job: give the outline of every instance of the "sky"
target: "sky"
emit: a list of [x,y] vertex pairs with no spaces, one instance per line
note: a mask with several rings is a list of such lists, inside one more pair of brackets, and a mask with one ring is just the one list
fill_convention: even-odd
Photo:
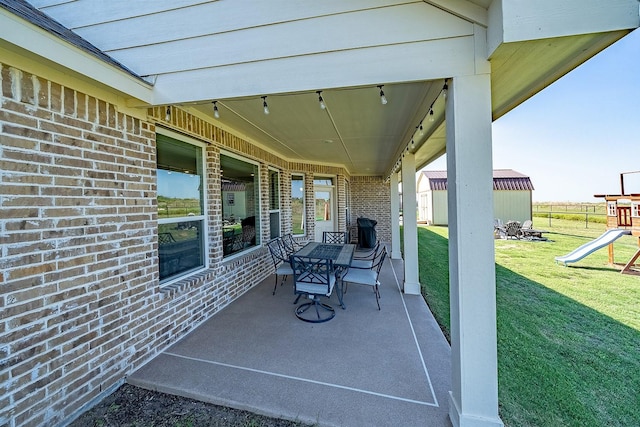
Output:
[[170,198],[187,198],[198,199],[200,198],[200,194],[199,190],[200,182],[198,175],[158,169],[157,172],[158,195]]
[[[534,201],[575,202],[603,202],[603,199],[594,198],[593,194],[620,194],[620,173],[640,170],[640,30],[635,30],[563,77],[493,123],[493,164],[495,169],[513,169],[530,177],[535,189],[532,196]],[[640,193],[640,173],[625,175],[625,193]],[[426,166],[425,170],[446,170],[446,156]]]

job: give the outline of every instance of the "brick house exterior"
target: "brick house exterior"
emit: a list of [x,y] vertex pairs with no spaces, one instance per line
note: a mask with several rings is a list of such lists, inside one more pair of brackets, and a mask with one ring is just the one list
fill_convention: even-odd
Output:
[[[232,151],[260,163],[262,195],[268,194],[267,178],[269,167],[281,170],[282,233],[290,232],[291,173],[305,174],[308,236],[313,236],[313,174],[336,176],[339,229],[346,229],[348,203],[352,224],[356,214],[376,218],[380,224],[380,239],[389,241],[389,186],[379,177],[351,177],[341,168],[287,162],[262,149],[187,112],[172,106],[168,122],[164,106],[130,113],[126,107],[83,91],[81,82],[62,84],[6,64],[0,64],[2,87],[0,114],[0,189],[1,293],[0,350],[3,361],[0,372],[2,391],[0,425],[55,425],[63,422],[93,400],[121,384],[126,376],[272,273],[272,264],[263,245],[230,260],[223,259],[220,172],[220,150]],[[155,138],[158,125],[206,143],[208,267],[163,286],[159,284]],[[261,223],[269,224],[269,197],[261,197]],[[269,227],[264,225],[260,241],[269,241]]]
[[[564,0],[562,9],[554,2],[522,2],[515,0],[455,0],[412,2],[284,2],[277,8],[229,2],[129,2],[126,7],[115,7],[108,2],[0,0],[0,388],[0,427],[62,425],[123,382],[127,376],[273,272],[264,243],[278,231],[270,228],[272,218],[280,217],[280,234],[295,228],[305,230],[298,240],[312,239],[325,226],[347,231],[360,215],[377,220],[378,239],[391,244],[390,258],[403,259],[402,289],[405,295],[421,295],[416,211],[404,209],[401,252],[399,205],[416,206],[415,172],[447,152],[449,193],[449,272],[451,320],[451,388],[448,402],[451,425],[499,426],[495,271],[491,177],[491,123],[640,25],[636,0],[616,0],[616,7],[582,0]],[[173,215],[159,204],[162,193],[162,181],[177,177],[198,177],[194,212]],[[236,184],[246,196],[245,225],[223,217],[231,199],[222,199],[222,184]],[[316,211],[315,179],[336,203],[331,221]],[[187,266],[167,254],[167,228],[179,232]],[[274,189],[279,189],[279,209],[272,209]],[[267,95],[274,114],[268,116]],[[383,21],[388,31],[377,30]]]

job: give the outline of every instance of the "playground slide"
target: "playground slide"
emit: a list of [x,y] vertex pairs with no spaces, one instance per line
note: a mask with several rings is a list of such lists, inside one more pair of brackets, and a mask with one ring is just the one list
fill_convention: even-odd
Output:
[[616,240],[623,235],[627,235],[631,234],[631,230],[617,229],[608,230],[596,239],[585,244],[579,247],[567,255],[561,256],[555,258],[556,262],[561,262],[565,267],[567,263],[577,262],[597,250],[608,245]]

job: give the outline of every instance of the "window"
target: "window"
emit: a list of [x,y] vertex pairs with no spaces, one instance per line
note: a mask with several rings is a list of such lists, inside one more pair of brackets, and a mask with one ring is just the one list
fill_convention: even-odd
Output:
[[632,202],[631,209],[632,207],[632,211],[631,216],[636,218],[640,217],[640,202]]
[[315,178],[314,181],[314,185],[321,186],[333,186],[333,179],[331,178]]
[[617,216],[616,209],[616,202],[614,201],[608,201],[607,204],[608,216],[613,216],[613,217]]
[[258,165],[248,161],[231,155],[221,154],[220,159],[223,226],[223,256],[231,255],[255,246],[259,244],[260,229],[259,192],[259,174]]
[[347,228],[351,226],[350,206],[351,202],[350,185],[349,181],[345,181],[345,215]]
[[269,198],[270,220],[270,238],[280,237],[280,231],[280,176],[279,171],[269,169]]
[[205,215],[204,208],[202,147],[184,142],[158,133],[157,138],[157,188],[159,269],[160,281],[164,282],[200,268],[204,267],[204,223]]
[[297,175],[293,174],[291,180],[291,226],[292,234],[297,235],[305,235],[305,201],[304,197],[305,191],[304,175]]
[[314,178],[315,200],[315,209],[316,221],[333,221],[333,200],[332,202],[333,194],[333,178]]

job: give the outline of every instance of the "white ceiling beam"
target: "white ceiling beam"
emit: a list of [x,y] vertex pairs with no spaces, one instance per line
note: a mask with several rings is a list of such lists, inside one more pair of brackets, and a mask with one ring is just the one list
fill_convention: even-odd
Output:
[[474,36],[449,39],[317,54],[189,71],[158,76],[155,85],[155,98],[152,104],[194,103],[216,99],[225,99],[336,88],[430,80],[456,75],[474,74]]

